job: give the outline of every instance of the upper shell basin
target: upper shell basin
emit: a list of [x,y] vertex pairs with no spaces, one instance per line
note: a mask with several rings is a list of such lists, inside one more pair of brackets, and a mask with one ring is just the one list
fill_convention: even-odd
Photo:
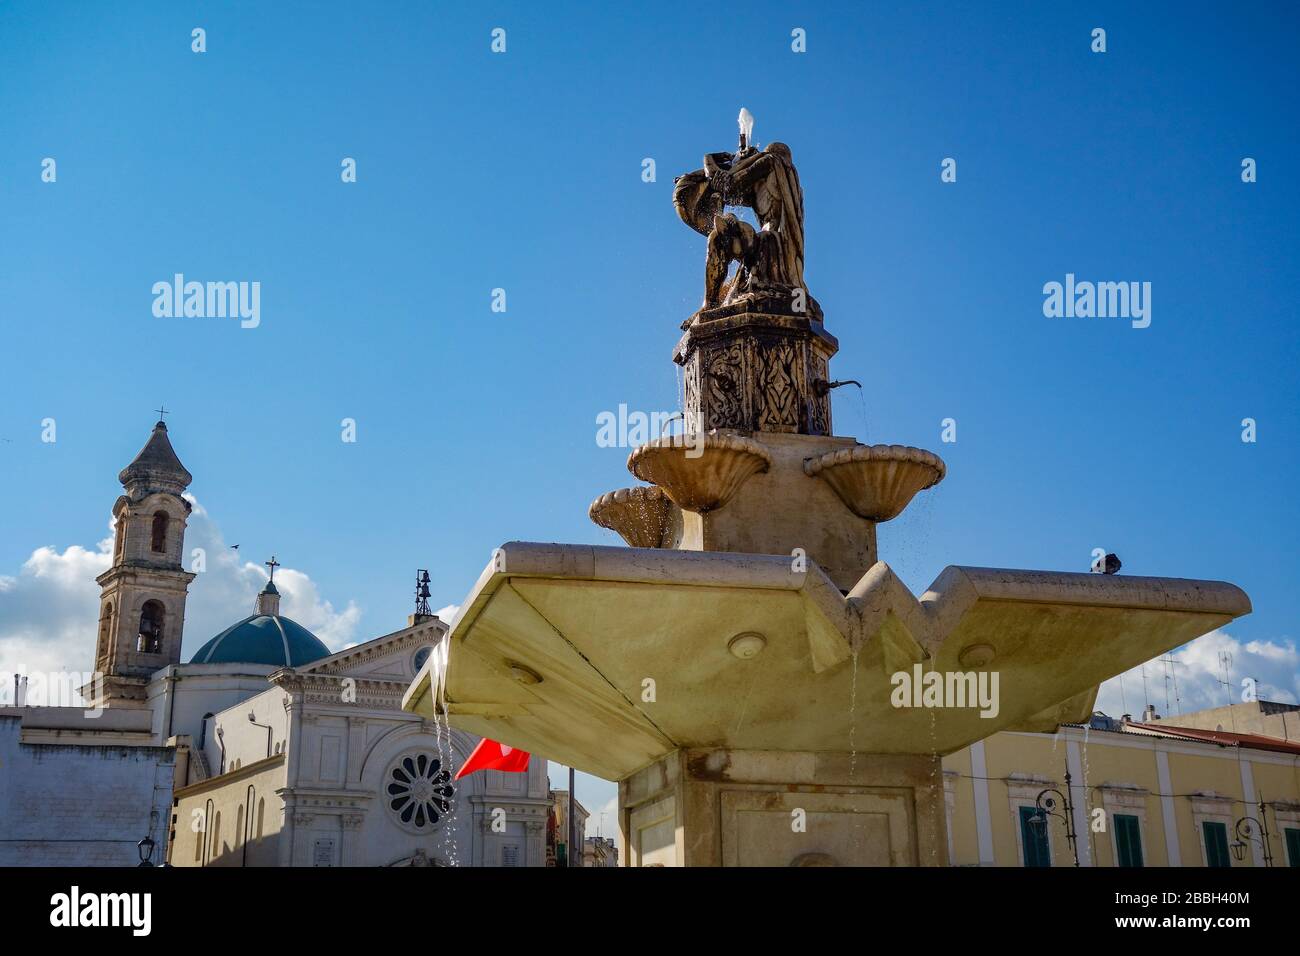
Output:
[[711,432],[704,434],[679,435],[661,438],[641,446],[628,455],[628,468],[637,478],[657,485],[684,511],[707,512],[723,507],[749,478],[770,468],[772,461],[770,453],[756,442],[739,436]]
[[824,479],[853,513],[863,518],[879,522],[888,521],[901,513],[919,491],[936,485],[946,474],[946,466],[938,456],[926,450],[898,445],[860,445],[805,460],[803,469],[807,475]]
[[600,496],[589,506],[589,516],[596,525],[615,531],[632,547],[647,548],[660,548],[672,519],[672,504],[662,489],[653,485],[619,489]]

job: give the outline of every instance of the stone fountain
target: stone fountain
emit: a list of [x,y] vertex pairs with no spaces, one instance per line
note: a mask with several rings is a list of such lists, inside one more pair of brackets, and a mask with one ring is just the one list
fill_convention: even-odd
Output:
[[[752,147],[744,113],[738,150],[705,155],[703,168],[677,178],[673,202],[681,219],[707,238],[704,305],[688,319],[672,357],[684,374],[684,430],[632,450],[628,470],[645,484],[606,493],[589,506],[591,520],[620,534],[630,548],[511,542],[498,548],[440,645],[406,694],[405,708],[618,782],[624,865],[943,865],[947,863],[941,757],[1001,730],[1052,731],[1061,723],[1089,717],[1099,683],[1251,611],[1248,596],[1231,584],[1183,579],[948,566],[918,599],[877,555],[876,524],[898,517],[916,495],[945,478],[945,464],[933,452],[896,445],[865,445],[832,433],[829,362],[839,348],[804,281],[803,195],[788,146]],[[923,678],[934,694],[899,694],[904,676]],[[992,706],[976,704],[975,687],[994,690]],[[751,208],[759,229],[725,210]]]

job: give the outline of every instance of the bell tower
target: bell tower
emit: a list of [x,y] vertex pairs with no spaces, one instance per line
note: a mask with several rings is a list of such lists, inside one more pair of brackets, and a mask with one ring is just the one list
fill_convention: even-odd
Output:
[[184,533],[192,506],[181,495],[193,479],[173,451],[165,423],[159,419],[144,447],[118,477],[125,491],[114,504],[115,534],[112,566],[96,579],[102,590],[95,660],[96,679],[83,690],[83,696],[92,706],[145,707],[146,685],[153,672],[179,661],[187,590],[195,575],[183,569]]

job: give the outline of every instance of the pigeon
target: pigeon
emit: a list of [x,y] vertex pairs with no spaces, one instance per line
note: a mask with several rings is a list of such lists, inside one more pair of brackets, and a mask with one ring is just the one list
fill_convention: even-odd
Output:
[[1121,569],[1122,563],[1116,554],[1112,553],[1108,553],[1101,557],[1096,558],[1092,565],[1091,569],[1091,573],[1115,574]]

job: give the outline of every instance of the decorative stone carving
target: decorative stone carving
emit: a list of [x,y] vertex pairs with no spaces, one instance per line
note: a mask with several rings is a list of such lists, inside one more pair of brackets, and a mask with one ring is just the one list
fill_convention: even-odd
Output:
[[450,814],[455,793],[450,771],[444,767],[440,755],[421,751],[411,751],[401,755],[393,762],[384,778],[383,798],[393,819],[406,829],[419,833],[431,830]]
[[831,426],[828,373],[828,362],[838,349],[838,342],[817,323],[798,317],[749,313],[717,318],[698,318],[691,324],[674,352],[674,361],[683,367],[685,417],[688,429],[706,431],[717,429],[821,435],[829,434]]
[[798,432],[800,424],[798,382],[805,377],[803,371],[803,353],[788,339],[770,339],[758,338],[753,344],[758,379],[755,394],[754,420],[757,430],[767,432]]
[[707,350],[704,354],[703,385],[716,422],[708,428],[726,428],[745,429],[747,425],[745,380],[745,351],[743,342],[733,340]]

